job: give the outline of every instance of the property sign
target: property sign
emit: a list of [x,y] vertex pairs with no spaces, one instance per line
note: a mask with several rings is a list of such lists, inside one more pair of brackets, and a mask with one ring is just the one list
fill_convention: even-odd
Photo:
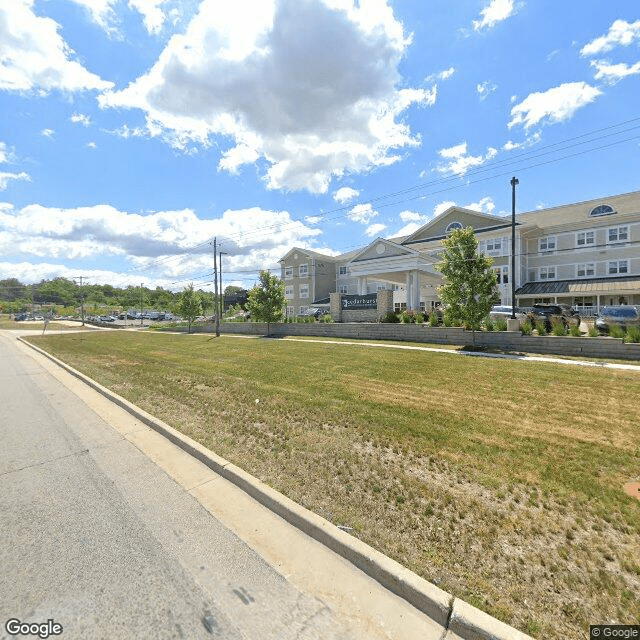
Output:
[[351,295],[341,295],[341,310],[358,310],[377,309],[377,293],[371,293],[373,294]]

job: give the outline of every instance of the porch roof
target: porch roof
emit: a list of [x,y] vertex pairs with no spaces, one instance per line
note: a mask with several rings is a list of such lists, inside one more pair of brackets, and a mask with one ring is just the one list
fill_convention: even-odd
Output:
[[521,297],[528,296],[557,295],[561,294],[572,295],[591,295],[615,293],[640,294],[640,279],[636,276],[629,277],[600,278],[585,280],[571,280],[536,282],[529,282],[515,291],[516,295]]

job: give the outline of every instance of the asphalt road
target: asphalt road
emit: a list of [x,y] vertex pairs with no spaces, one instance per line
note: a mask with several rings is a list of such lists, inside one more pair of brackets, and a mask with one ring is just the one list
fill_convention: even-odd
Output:
[[322,599],[299,590],[201,505],[197,500],[79,398],[16,345],[15,336],[0,331],[0,563],[0,638],[14,638],[4,626],[9,619],[38,624],[50,620],[62,626],[62,638],[112,638],[212,638],[230,640],[346,639],[355,637]]

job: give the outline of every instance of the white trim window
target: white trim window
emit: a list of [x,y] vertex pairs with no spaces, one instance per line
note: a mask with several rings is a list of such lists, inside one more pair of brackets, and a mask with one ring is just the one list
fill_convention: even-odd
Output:
[[292,279],[293,277],[293,267],[291,266],[287,267],[285,267],[284,273],[285,279]]
[[608,230],[608,243],[626,242],[628,239],[628,225],[621,225],[614,227],[610,227]]
[[339,289],[339,293],[344,294],[348,294],[348,286],[346,285],[340,285]]
[[547,266],[545,267],[539,267],[538,279],[542,281],[543,280],[556,280],[556,266]]
[[308,276],[308,264],[304,263],[306,264],[303,264],[299,265],[299,275],[300,277],[304,277]]
[[493,268],[496,273],[497,279],[497,285],[509,284],[509,266],[499,266]]
[[302,298],[308,298],[309,296],[309,285],[307,284],[301,284],[299,290],[299,297]]
[[300,306],[299,309],[299,314],[301,315],[305,312],[307,311],[308,307],[306,306]]
[[347,275],[347,267],[345,266],[339,266],[339,275],[344,276],[342,275]]
[[486,241],[486,251],[488,255],[493,256],[499,256],[503,255],[502,252],[502,242],[501,238],[493,238]]
[[538,239],[538,252],[551,252],[556,250],[556,236],[545,236],[547,237],[542,237]]
[[291,317],[294,316],[294,306],[287,306],[286,309],[286,315],[287,317]]
[[628,260],[620,260],[618,261],[608,261],[608,275],[624,275],[628,273]]
[[595,277],[595,263],[585,263],[576,265],[576,274],[578,278]]
[[293,289],[293,285],[286,285],[285,288],[285,298],[288,299],[292,299],[294,296]]
[[576,235],[576,246],[578,247],[591,246],[595,244],[595,231],[586,231],[584,232],[578,232]]

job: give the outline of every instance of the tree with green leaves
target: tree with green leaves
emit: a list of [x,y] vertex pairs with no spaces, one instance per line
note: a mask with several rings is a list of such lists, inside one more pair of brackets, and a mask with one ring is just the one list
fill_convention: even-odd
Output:
[[286,302],[285,295],[285,287],[284,283],[281,279],[265,270],[260,272],[259,281],[248,293],[248,300],[246,306],[253,320],[267,323],[267,333],[269,333],[269,324],[282,321],[284,317],[284,310]]
[[474,331],[473,339],[475,344],[475,330],[480,328],[481,322],[488,314],[497,297],[497,279],[492,267],[493,259],[477,252],[478,242],[471,226],[464,229],[455,229],[443,242],[444,249],[441,262],[436,266],[444,277],[445,283],[438,288],[439,297],[447,307],[445,313],[454,322],[459,322]]
[[201,314],[202,310],[201,298],[198,292],[194,291],[193,283],[184,289],[176,306],[176,310],[182,318],[188,321],[188,333],[190,333],[190,329],[197,316]]

